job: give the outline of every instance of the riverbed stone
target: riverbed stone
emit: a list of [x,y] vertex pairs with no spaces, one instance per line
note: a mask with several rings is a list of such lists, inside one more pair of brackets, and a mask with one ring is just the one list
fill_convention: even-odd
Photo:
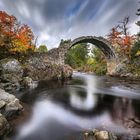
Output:
[[85,132],[84,135],[84,139],[87,140],[117,140],[117,136],[116,136],[112,133],[107,131],[94,129],[93,131]]
[[21,84],[23,85],[21,86],[28,88],[33,89],[37,87],[38,86],[38,82],[37,81],[33,81],[32,78],[31,78],[27,76],[28,77],[24,77]]
[[21,111],[23,108],[21,104],[20,103],[19,99],[18,99],[13,95],[8,93],[1,89],[0,90],[0,100],[1,106],[0,110],[2,114],[6,117],[9,117],[13,115],[17,112]]
[[9,124],[6,119],[1,113],[0,115],[0,136],[2,136],[6,134],[9,129],[10,125],[9,127]]
[[0,109],[4,107],[6,104],[6,102],[2,100],[0,102]]
[[97,140],[110,140],[109,135],[110,134],[106,131],[99,131],[94,134],[96,135],[94,135]]
[[137,135],[134,140],[140,140],[140,135]]
[[15,98],[14,100],[7,104],[5,109],[7,112],[11,111],[15,111],[13,112],[20,110],[22,110],[22,107],[18,99]]

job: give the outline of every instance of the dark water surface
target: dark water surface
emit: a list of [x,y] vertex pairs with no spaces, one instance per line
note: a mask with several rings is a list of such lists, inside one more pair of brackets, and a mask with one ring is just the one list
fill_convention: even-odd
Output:
[[73,79],[65,83],[60,83],[56,82],[42,83],[36,90],[27,91],[27,93],[17,95],[26,105],[29,110],[30,107],[30,114],[25,121],[24,119],[16,124],[15,129],[15,135],[8,139],[13,140],[82,140],[83,138],[82,132],[89,131],[95,128],[98,129],[108,130],[115,133],[115,134],[122,135],[122,134],[130,137],[131,134],[136,134],[140,132],[139,127],[140,129],[140,82],[136,81],[131,81],[123,79],[118,78],[104,77],[100,77],[88,74],[80,73],[75,73]]

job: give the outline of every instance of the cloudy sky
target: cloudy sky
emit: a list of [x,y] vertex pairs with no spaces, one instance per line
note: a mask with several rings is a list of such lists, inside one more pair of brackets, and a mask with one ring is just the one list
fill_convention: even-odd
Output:
[[130,25],[129,23],[131,33],[137,33],[138,29],[135,23],[139,18],[135,15],[136,11],[140,5],[138,2],[140,0],[0,0],[0,10],[4,10],[11,14],[15,15],[21,22],[30,25],[38,40],[37,44],[46,44],[49,49],[53,47],[57,47],[61,39],[73,39],[80,36],[85,35],[91,35],[102,36],[106,35],[109,31],[111,27],[115,25],[126,16],[130,16]]

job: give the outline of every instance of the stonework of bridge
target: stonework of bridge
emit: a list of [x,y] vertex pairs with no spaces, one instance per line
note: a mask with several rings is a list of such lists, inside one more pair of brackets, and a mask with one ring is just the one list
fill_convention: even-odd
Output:
[[77,38],[71,42],[68,46],[66,46],[68,50],[72,47],[80,43],[90,43],[94,45],[100,49],[108,60],[111,59],[117,58],[116,57],[116,55],[111,44],[107,40],[102,37],[88,36],[85,36]]
[[101,37],[89,36],[84,36],[77,38],[70,42],[71,43],[63,44],[57,48],[51,49],[52,50],[48,51],[47,56],[47,60],[45,61],[51,61],[51,63],[56,64],[63,64],[61,65],[65,64],[65,59],[68,52],[72,47],[80,43],[90,43],[94,45],[102,51],[107,61],[107,70],[108,74],[113,75],[117,72],[116,71],[118,63],[117,53],[114,50],[110,42],[108,42],[105,38]]

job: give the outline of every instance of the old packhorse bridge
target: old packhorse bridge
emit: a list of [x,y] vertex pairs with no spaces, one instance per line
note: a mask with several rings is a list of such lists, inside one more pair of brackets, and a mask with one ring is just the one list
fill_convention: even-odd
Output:
[[100,49],[102,51],[106,58],[107,62],[107,68],[108,74],[112,75],[116,74],[116,71],[118,62],[117,55],[114,50],[111,44],[105,39],[101,37],[89,36],[84,36],[77,38],[70,42],[71,43],[65,44],[64,45],[57,47],[59,48],[50,49],[52,50],[48,51],[47,55],[49,59],[45,60],[48,61],[54,64],[64,64],[65,62],[65,58],[70,48],[71,48],[75,45],[81,43],[90,43],[94,45]]

